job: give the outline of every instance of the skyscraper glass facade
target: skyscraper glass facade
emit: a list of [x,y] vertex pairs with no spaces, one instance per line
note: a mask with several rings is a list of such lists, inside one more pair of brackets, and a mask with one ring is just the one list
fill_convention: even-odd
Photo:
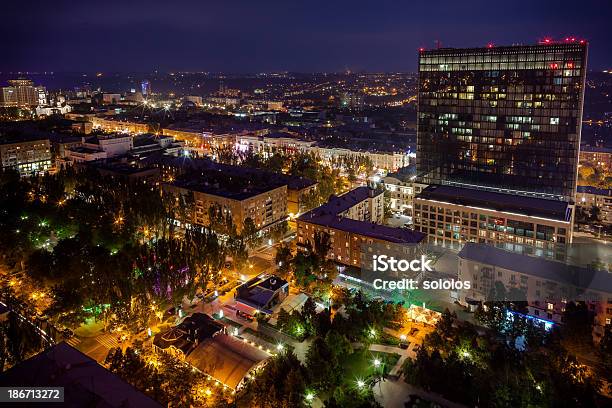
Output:
[[419,52],[419,65],[417,164],[418,181],[427,184],[443,184],[529,195],[572,202],[575,195],[587,52],[587,44],[581,40],[537,45],[459,49],[438,49]]

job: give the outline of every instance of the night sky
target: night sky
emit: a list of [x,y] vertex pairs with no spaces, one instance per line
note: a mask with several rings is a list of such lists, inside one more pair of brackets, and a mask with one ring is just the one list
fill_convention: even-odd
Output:
[[260,1],[224,0],[219,1],[95,0],[49,1],[3,0],[1,4],[0,45],[0,71],[105,71],[220,71],[240,73],[284,70],[302,72],[351,70],[356,71],[413,71],[416,67],[416,54],[419,47],[433,48],[436,40],[449,47],[484,46],[490,42],[501,45],[534,43],[542,37],[563,38],[569,35],[590,40],[590,69],[612,69],[612,8],[609,0],[576,0],[572,1],[518,0],[497,1],[493,0],[379,0],[375,1],[313,0]]

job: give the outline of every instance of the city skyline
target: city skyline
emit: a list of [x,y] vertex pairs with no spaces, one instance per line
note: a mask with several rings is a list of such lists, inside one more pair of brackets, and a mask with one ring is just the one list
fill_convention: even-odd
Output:
[[608,407],[612,400],[612,78],[611,8],[598,0],[580,3],[415,1],[411,2],[284,2],[130,1],[29,3],[7,0],[0,29],[0,104],[0,404],[59,402],[62,406],[243,408]]
[[[346,70],[376,72],[412,72],[416,70],[416,55],[419,48],[484,46],[490,43],[498,45],[529,44],[544,38],[562,39],[569,36],[589,40],[591,51],[590,67],[594,70],[608,69],[611,62],[606,58],[612,50],[607,24],[612,14],[602,1],[586,1],[578,8],[568,2],[557,4],[534,4],[522,1],[505,6],[503,14],[483,1],[456,4],[444,0],[434,7],[425,3],[401,5],[390,3],[375,9],[343,2],[295,4],[289,7],[271,3],[266,8],[246,3],[227,5],[197,3],[180,9],[165,2],[131,2],[127,4],[71,4],[65,1],[35,6],[11,1],[5,7],[5,21],[0,30],[2,36],[18,36],[19,41],[5,42],[1,47],[6,57],[0,65],[0,71],[28,71],[85,72],[108,71],[218,71],[239,73],[284,71],[299,72],[336,72]],[[36,31],[19,22],[19,16],[28,15],[36,16]]]

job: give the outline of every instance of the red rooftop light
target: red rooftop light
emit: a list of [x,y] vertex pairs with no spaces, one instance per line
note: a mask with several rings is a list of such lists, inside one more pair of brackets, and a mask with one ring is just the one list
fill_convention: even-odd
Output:
[[425,48],[421,47],[420,49],[419,47],[419,52],[424,52],[425,50]]
[[493,48],[494,46],[494,44],[492,43],[488,43],[487,47],[489,48]]

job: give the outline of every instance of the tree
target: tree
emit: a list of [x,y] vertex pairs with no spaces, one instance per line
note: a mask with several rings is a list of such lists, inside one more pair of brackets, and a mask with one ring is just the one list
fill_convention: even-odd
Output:
[[321,232],[317,231],[314,236],[314,240],[313,245],[314,253],[318,258],[320,263],[326,259],[328,253],[331,248],[331,238],[328,232]]
[[305,407],[305,398],[307,370],[300,362],[291,348],[271,358],[269,362],[257,376],[244,387],[236,397],[236,406],[241,407],[275,408],[282,407]]
[[561,334],[563,341],[573,345],[590,344],[592,343],[592,328],[594,317],[592,313],[584,302],[570,302],[566,304],[563,314],[563,320],[564,324],[560,326]]
[[285,243],[281,243],[276,249],[275,259],[275,263],[280,276],[286,278],[291,271],[291,266],[293,258],[291,250],[290,245]]
[[258,231],[256,226],[253,220],[249,217],[246,217],[243,223],[242,235],[246,241],[247,243],[251,243],[256,246],[256,236]]
[[[612,328],[610,325],[606,325],[604,335],[600,341],[598,349],[598,354],[601,364],[600,362],[601,377],[605,379],[612,379]],[[609,391],[612,391],[612,385],[608,383],[608,387]]]
[[328,346],[324,339],[317,337],[312,343],[309,348],[306,357],[306,366],[309,371],[313,386],[320,390],[327,390],[336,386],[340,383],[341,377],[341,372],[338,361],[335,354]]

